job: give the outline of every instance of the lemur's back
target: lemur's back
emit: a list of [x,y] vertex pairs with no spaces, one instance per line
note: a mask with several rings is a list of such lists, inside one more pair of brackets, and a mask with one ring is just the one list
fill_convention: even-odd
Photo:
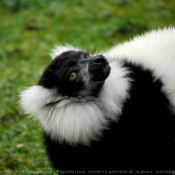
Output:
[[131,61],[136,63],[137,64],[142,64],[145,68],[149,68],[153,71],[154,75],[156,78],[160,78],[164,84],[163,89],[167,94],[175,109],[175,28],[166,28],[162,30],[154,30],[144,35],[138,36],[136,37],[132,40],[131,41],[120,44],[114,47],[105,53],[104,54],[107,58],[109,57],[123,59],[131,60]]

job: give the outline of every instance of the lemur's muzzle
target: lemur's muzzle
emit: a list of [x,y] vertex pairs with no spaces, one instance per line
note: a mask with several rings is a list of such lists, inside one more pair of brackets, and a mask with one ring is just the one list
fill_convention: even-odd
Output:
[[89,70],[91,77],[92,80],[95,81],[103,81],[108,77],[110,73],[110,69],[111,69],[107,60],[103,55],[97,55],[95,56],[94,56],[90,58],[89,59]]

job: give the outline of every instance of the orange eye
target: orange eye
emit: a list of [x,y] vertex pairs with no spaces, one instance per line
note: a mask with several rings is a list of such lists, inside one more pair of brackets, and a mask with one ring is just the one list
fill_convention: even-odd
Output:
[[70,74],[69,79],[71,81],[75,80],[77,76],[78,75],[74,72]]
[[85,58],[89,58],[90,56],[91,55],[86,55]]

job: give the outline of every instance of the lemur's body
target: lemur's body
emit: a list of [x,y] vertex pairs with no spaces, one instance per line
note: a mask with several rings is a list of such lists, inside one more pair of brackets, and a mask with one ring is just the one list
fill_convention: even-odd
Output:
[[117,46],[101,55],[93,56],[89,56],[88,53],[80,51],[69,46],[63,47],[57,47],[52,53],[53,60],[50,65],[46,68],[37,85],[33,86],[25,91],[21,95],[21,103],[26,112],[37,116],[43,128],[44,134],[44,142],[51,162],[54,168],[62,171],[71,170],[140,170],[171,170],[175,169],[175,142],[174,144],[175,132],[174,114],[175,106],[175,29],[171,28],[152,32],[136,38],[132,41]]

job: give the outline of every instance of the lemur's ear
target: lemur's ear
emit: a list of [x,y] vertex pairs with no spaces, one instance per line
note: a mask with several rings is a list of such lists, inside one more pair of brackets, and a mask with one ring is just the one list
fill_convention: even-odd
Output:
[[73,50],[74,51],[79,51],[80,49],[72,47],[74,46],[68,45],[62,46],[60,45],[61,46],[57,46],[51,51],[50,55],[52,59],[56,59],[54,58],[60,55],[64,52]]

